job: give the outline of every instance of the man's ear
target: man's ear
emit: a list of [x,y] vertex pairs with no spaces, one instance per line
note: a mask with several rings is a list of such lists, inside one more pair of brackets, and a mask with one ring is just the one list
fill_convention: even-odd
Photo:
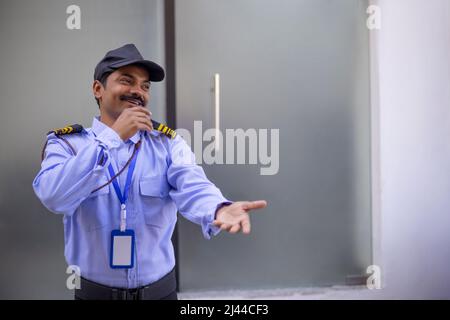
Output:
[[104,88],[100,81],[96,80],[93,83],[93,92],[94,96],[96,99],[100,99],[101,98],[103,94]]

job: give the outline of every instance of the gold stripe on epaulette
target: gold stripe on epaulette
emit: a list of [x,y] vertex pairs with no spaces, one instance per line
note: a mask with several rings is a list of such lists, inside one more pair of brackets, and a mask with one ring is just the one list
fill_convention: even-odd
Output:
[[54,133],[62,135],[69,134],[73,131],[73,128],[71,126],[67,126],[69,127],[66,127],[54,130],[57,131]]
[[53,133],[56,135],[65,135],[74,133],[78,133],[82,132],[83,128],[81,125],[75,124],[73,125],[67,126],[63,128],[60,128],[49,131],[47,134]]

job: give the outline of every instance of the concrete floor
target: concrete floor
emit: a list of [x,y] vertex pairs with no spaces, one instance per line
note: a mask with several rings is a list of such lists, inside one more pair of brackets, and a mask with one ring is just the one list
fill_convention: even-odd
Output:
[[359,300],[378,299],[383,299],[382,290],[370,290],[365,286],[334,286],[330,287],[300,288],[292,288],[269,290],[250,290],[216,291],[188,292],[182,292],[178,294],[179,300],[319,300],[323,299],[327,300],[340,299],[344,300],[351,299]]

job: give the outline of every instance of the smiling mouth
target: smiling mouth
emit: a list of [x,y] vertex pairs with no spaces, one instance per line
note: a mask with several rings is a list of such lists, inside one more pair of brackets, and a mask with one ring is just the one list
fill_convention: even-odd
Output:
[[144,104],[142,100],[138,98],[126,97],[123,97],[119,98],[123,101],[126,101],[134,105],[140,106],[144,106]]

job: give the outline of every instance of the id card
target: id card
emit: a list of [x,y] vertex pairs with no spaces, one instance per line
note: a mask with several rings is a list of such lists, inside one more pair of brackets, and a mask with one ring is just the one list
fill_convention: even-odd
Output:
[[113,230],[111,233],[111,242],[110,263],[110,267],[114,269],[118,269],[120,268],[124,269],[133,268],[134,264],[134,253],[135,239],[135,235],[133,230],[126,230],[122,232],[119,230]]

